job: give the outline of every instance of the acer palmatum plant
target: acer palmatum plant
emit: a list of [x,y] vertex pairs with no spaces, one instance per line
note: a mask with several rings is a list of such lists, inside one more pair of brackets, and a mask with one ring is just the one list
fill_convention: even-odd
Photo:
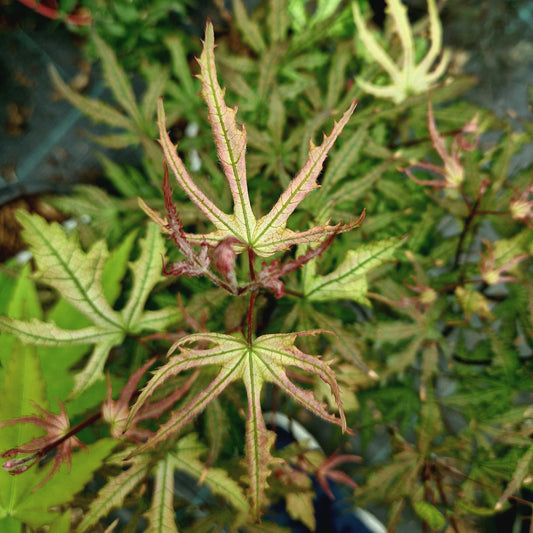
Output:
[[[3,467],[17,475],[56,449],[53,468],[40,485],[44,484],[63,463],[70,464],[73,448],[82,444],[75,433],[100,420],[109,424],[112,438],[132,442],[108,462],[126,466],[126,470],[111,479],[92,502],[78,530],[83,532],[113,508],[122,505],[127,494],[154,471],[155,487],[151,508],[145,513],[153,530],[174,531],[172,479],[174,469],[182,469],[204,481],[214,494],[221,494],[239,513],[231,522],[258,521],[268,500],[266,493],[270,474],[284,462],[272,452],[276,433],[266,429],[261,403],[266,383],[272,384],[307,411],[349,433],[343,406],[343,391],[332,368],[333,358],[309,354],[295,343],[312,337],[334,335],[326,327],[295,332],[260,334],[256,331],[257,302],[266,292],[278,299],[285,295],[287,275],[306,268],[299,297],[320,302],[341,298],[348,294],[364,302],[366,290],[366,272],[390,257],[400,240],[388,239],[349,253],[335,271],[320,277],[314,262],[330,247],[336,236],[358,227],[364,219],[364,213],[346,224],[325,222],[300,231],[288,228],[288,219],[307,195],[315,189],[326,157],[357,106],[354,100],[318,146],[310,142],[307,161],[265,215],[256,217],[249,197],[245,163],[246,129],[235,122],[236,110],[226,106],[215,68],[213,26],[208,22],[203,50],[199,59],[201,84],[219,158],[234,203],[231,215],[217,206],[189,175],[166,130],[163,102],[158,102],[158,127],[165,160],[163,185],[165,218],[140,200],[141,207],[153,221],[140,243],[139,257],[129,265],[132,273],[130,294],[120,312],[114,305],[133,241],[114,259],[121,275],[106,269],[110,259],[105,245],[99,241],[86,253],[56,225],[49,226],[38,217],[22,213],[19,218],[34,254],[40,280],[60,293],[76,313],[84,316],[80,329],[66,328],[34,318],[0,317],[1,330],[36,346],[68,346],[91,343],[95,348],[82,369],[76,373],[69,399],[80,399],[103,380],[103,370],[112,348],[121,345],[129,337],[155,331],[149,338],[172,338],[167,326],[180,320],[199,327],[198,333],[175,335],[166,362],[158,367],[141,390],[136,390],[141,377],[156,361],[151,357],[131,375],[117,400],[113,400],[110,378],[101,410],[70,430],[63,406],[60,415],[26,416],[7,423],[36,423],[47,430],[48,435],[4,452],[9,461]],[[189,425],[209,406],[220,409],[219,396],[240,381],[246,393],[244,440],[247,496],[228,472],[198,462],[202,447],[195,445],[193,454],[188,447],[197,438]],[[245,302],[241,328],[228,332],[213,332],[190,316],[184,307],[145,311],[146,301],[161,277],[161,273],[174,278],[206,278],[218,289]],[[172,197],[169,168],[178,184],[215,229],[209,233],[186,232]],[[173,262],[166,259],[158,227],[176,247],[169,255],[180,255]],[[337,477],[352,486],[347,476],[334,470],[319,475],[320,484]],[[330,392],[321,391],[320,400],[314,392],[320,381]],[[114,278],[113,287],[107,286],[107,279]],[[369,376],[377,377],[373,371],[365,369]],[[324,321],[335,329],[335,321]],[[331,412],[325,398],[338,414]],[[163,416],[163,422],[149,424]]]
[[[135,453],[141,453],[175,434],[198,414],[232,382],[242,380],[247,392],[246,441],[246,459],[248,467],[252,514],[258,519],[268,477],[275,460],[270,451],[276,436],[267,430],[262,415],[260,398],[264,383],[273,383],[315,415],[347,429],[338,384],[328,363],[301,351],[294,343],[298,337],[320,332],[308,332],[255,336],[253,329],[254,304],[259,288],[275,289],[277,298],[283,295],[282,276],[314,259],[318,253],[309,246],[305,253],[282,265],[277,261],[269,265],[264,262],[258,271],[255,258],[271,256],[299,244],[315,244],[321,253],[331,242],[331,236],[359,226],[363,216],[346,225],[321,225],[298,233],[287,228],[287,220],[298,205],[317,185],[317,179],[330,148],[355,109],[354,101],[320,146],[310,144],[308,161],[268,213],[259,219],[255,217],[248,194],[245,160],[246,131],[235,122],[236,110],[226,106],[223,91],[218,84],[214,58],[214,39],[212,26],[208,23],[203,51],[199,61],[201,69],[202,96],[207,105],[219,157],[233,198],[234,212],[230,215],[223,212],[194,184],[166,133],[163,105],[159,103],[159,129],[165,158],[179,185],[216,228],[214,232],[202,235],[185,234],[177,210],[172,203],[170,186],[166,178],[164,188],[167,219],[163,219],[143,205],[150,215],[173,240],[185,259],[166,267],[166,274],[192,276],[206,275],[212,282],[234,295],[249,295],[245,332],[235,335],[212,333],[193,334],[182,338],[172,346],[168,363],[158,369],[141,393],[130,414],[131,420],[158,386],[171,377],[184,371],[208,365],[217,365],[221,370],[206,388],[173,413],[168,421]],[[311,392],[299,387],[286,376],[288,367],[294,367],[317,376],[329,386],[337,404],[339,417],[330,414]],[[247,255],[249,269],[245,281],[239,280],[236,274],[236,257],[240,252]]]

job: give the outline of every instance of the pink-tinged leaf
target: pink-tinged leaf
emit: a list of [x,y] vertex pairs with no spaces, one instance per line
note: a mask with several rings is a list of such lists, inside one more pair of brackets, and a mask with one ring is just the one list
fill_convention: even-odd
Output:
[[219,242],[214,251],[214,259],[216,268],[223,276],[235,295],[237,292],[238,284],[235,270],[236,264],[236,259],[237,255],[232,245],[238,243],[237,239],[233,237],[229,237]]
[[[340,392],[335,376],[328,363],[322,361],[316,356],[312,356],[304,353],[293,344],[299,336],[312,335],[325,332],[319,331],[308,331],[299,333],[264,335],[254,341],[253,350],[257,364],[266,381],[274,383],[284,390],[290,396],[307,409],[323,419],[341,426],[343,431],[347,430]],[[340,419],[331,414],[326,410],[325,405],[317,400],[313,392],[301,389],[292,383],[287,376],[284,367],[296,367],[317,376],[329,386],[338,407]]]
[[339,121],[335,123],[332,131],[329,136],[325,135],[321,146],[316,146],[310,141],[308,160],[295,178],[280,197],[270,212],[258,221],[253,237],[254,250],[260,255],[269,256],[280,248],[273,251],[270,249],[271,243],[282,241],[286,230],[286,224],[289,217],[296,208],[311,191],[318,187],[317,180],[329,151],[347,123],[354,111],[357,104],[355,99]]
[[[48,412],[39,406],[35,405],[41,415],[29,415],[2,422],[0,427],[18,424],[33,424],[46,430],[47,434],[41,437],[37,437],[27,443],[9,450],[0,455],[4,458],[10,458],[3,465],[4,469],[13,475],[21,474],[45,457],[52,449],[56,451],[53,461],[53,467],[47,475],[33,490],[37,490],[49,481],[58,470],[62,463],[66,463],[70,471],[72,454],[76,447],[86,449],[86,445],[74,435],[69,436],[70,422],[64,404],[59,401],[61,411],[57,415]],[[12,459],[21,455],[27,456],[22,458]]]
[[208,22],[205,35],[204,47],[199,62],[201,69],[200,79],[202,86],[202,95],[208,107],[209,112],[208,118],[213,130],[215,142],[218,154],[233,197],[235,222],[238,226],[238,230],[233,229],[233,233],[244,242],[250,242],[256,224],[256,220],[250,205],[247,186],[245,157],[246,147],[246,133],[244,127],[238,127],[235,120],[237,109],[228,108],[224,101],[224,92],[218,84],[214,55],[214,36],[212,23]]
[[277,259],[270,264],[262,263],[262,269],[256,276],[257,285],[272,290],[277,298],[283,297],[284,291],[284,284],[279,278],[289,273],[300,268],[312,259],[317,257],[325,251],[333,241],[335,234],[332,234],[323,241],[319,246],[314,249],[308,248],[306,252],[300,255],[293,260],[290,260],[282,264]]
[[260,519],[261,505],[264,501],[264,491],[267,487],[267,480],[271,470],[270,466],[274,461],[270,451],[275,441],[275,433],[267,430],[263,418],[260,400],[263,381],[261,373],[256,371],[251,359],[242,377],[246,388],[248,404],[247,410],[245,452],[249,473],[250,493],[253,515],[256,520]]
[[197,377],[197,373],[193,373],[182,386],[178,387],[167,397],[153,403],[146,403],[130,418],[129,402],[136,391],[137,384],[145,372],[154,362],[156,358],[151,358],[131,376],[117,401],[112,401],[111,381],[108,381],[108,396],[102,407],[102,419],[111,425],[110,430],[112,437],[118,439],[124,436],[133,441],[139,442],[152,436],[152,432],[146,429],[137,427],[137,423],[145,420],[158,417],[186,394],[192,384]]
[[[155,371],[153,376],[141,393],[130,413],[126,427],[129,425],[143,405],[158,387],[170,378],[185,370],[210,365],[223,365],[231,362],[235,359],[241,357],[246,345],[244,340],[221,334],[213,333],[209,334],[195,334],[184,337],[176,342],[169,350],[169,354],[180,348],[180,355],[172,357],[169,362]],[[189,348],[185,345],[198,342],[206,342],[214,344],[214,348],[199,349]]]
[[232,235],[235,224],[232,216],[224,213],[209,200],[205,194],[197,187],[190,177],[182,161],[176,151],[177,148],[171,141],[166,130],[166,118],[161,98],[158,102],[158,124],[160,136],[160,142],[167,162],[181,188],[205,215],[216,227],[223,236]]
[[222,369],[216,377],[203,392],[198,395],[180,409],[172,413],[169,421],[165,423],[149,441],[136,449],[135,454],[142,453],[153,447],[162,441],[166,441],[171,438],[179,432],[179,430],[201,413],[208,403],[218,396],[229,384],[239,377],[240,365],[240,360],[233,366]]
[[354,489],[358,488],[356,482],[344,472],[335,468],[339,465],[346,462],[361,463],[362,459],[360,456],[343,454],[339,454],[335,453],[323,461],[316,471],[316,477],[319,484],[331,500],[335,499],[334,495],[329,486],[328,481],[329,480],[344,484]]
[[307,244],[311,244],[319,242],[328,236],[343,233],[359,227],[365,219],[366,213],[364,209],[360,216],[355,220],[347,224],[340,224],[333,226],[327,223],[323,225],[313,227],[306,231],[300,232],[296,232],[286,229],[280,234],[276,236],[272,236],[272,240],[266,243],[255,246],[254,250],[258,255],[263,257],[271,255],[276,252],[286,250],[294,245]]
[[[187,235],[179,227],[180,243],[184,239],[193,244],[204,243],[211,246],[227,238],[233,238],[237,241],[232,245],[237,254],[248,248],[261,257],[266,257],[287,249],[296,244],[320,242],[329,235],[350,230],[360,225],[363,215],[357,220],[346,225],[336,226],[322,225],[303,232],[294,232],[286,228],[288,218],[309,192],[318,187],[317,180],[329,151],[351,116],[356,106],[355,100],[318,147],[310,141],[309,156],[307,162],[276,203],[270,212],[258,222],[254,216],[248,194],[245,157],[246,147],[246,132],[243,126],[238,126],[235,120],[237,109],[227,107],[224,101],[225,92],[218,83],[214,55],[214,37],[212,24],[208,21],[203,50],[199,61],[201,72],[202,96],[208,107],[208,117],[212,127],[218,154],[233,197],[234,209],[231,215],[223,212],[201,191],[188,174],[166,131],[164,110],[162,102],[158,102],[158,124],[161,143],[166,160],[181,187],[193,202],[215,226],[216,230],[206,235]],[[167,210],[171,221],[165,221],[143,203],[142,208],[167,234],[177,214],[174,207],[169,207],[167,201]],[[180,261],[168,271],[174,274],[197,275],[196,270]],[[226,278],[226,282],[234,289],[234,283]]]
[[[346,424],[339,388],[334,375],[328,364],[317,357],[306,354],[293,345],[299,336],[320,333],[315,332],[269,335],[261,336],[249,344],[244,338],[215,333],[195,334],[184,337],[174,344],[169,353],[179,348],[180,354],[172,357],[168,363],[156,371],[131,410],[129,421],[133,420],[155,389],[167,379],[183,371],[214,364],[222,368],[217,376],[203,391],[172,414],[170,418],[149,441],[135,450],[136,454],[141,453],[174,435],[197,415],[232,382],[239,378],[243,380],[248,398],[246,440],[246,455],[250,476],[251,500],[254,513],[258,518],[261,505],[264,501],[264,492],[274,459],[270,453],[274,436],[266,430],[259,401],[263,382],[271,382],[277,385],[304,407],[326,420],[339,425],[346,431]],[[295,367],[319,377],[329,386],[338,406],[340,419],[328,412],[325,405],[317,400],[313,392],[299,388],[287,376],[288,367]]]

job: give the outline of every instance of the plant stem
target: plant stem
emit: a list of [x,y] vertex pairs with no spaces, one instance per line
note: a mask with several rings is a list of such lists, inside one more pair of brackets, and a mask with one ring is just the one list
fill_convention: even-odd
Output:
[[55,448],[71,437],[100,419],[102,416],[102,412],[100,410],[78,424],[72,428],[64,435],[55,441],[49,444],[42,449],[39,455],[43,457]]
[[[468,216],[466,220],[462,231],[460,235],[454,261],[454,268],[457,268],[461,254],[462,254],[463,247],[466,236],[470,230],[474,218],[478,213],[477,209],[482,199],[485,189],[486,188],[482,186],[474,203],[471,207]],[[468,202],[464,201],[466,202],[468,206]]]
[[248,309],[247,315],[246,334],[246,339],[248,344],[250,345],[252,340],[253,313],[254,306],[257,295],[257,291],[255,290],[251,292]]
[[[253,313],[254,306],[257,295],[257,290],[252,290],[251,292],[247,314],[246,329],[246,336],[247,342],[250,346],[252,339]],[[248,247],[248,257],[250,278],[253,283],[256,279],[255,271],[254,269],[255,255],[252,249]]]

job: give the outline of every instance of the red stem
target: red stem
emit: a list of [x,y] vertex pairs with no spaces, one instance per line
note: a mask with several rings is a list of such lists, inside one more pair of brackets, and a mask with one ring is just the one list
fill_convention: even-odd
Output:
[[64,435],[55,441],[42,448],[42,449],[38,454],[42,457],[46,456],[49,452],[58,446],[71,437],[75,435],[83,429],[89,426],[98,420],[102,417],[102,412],[98,411],[72,428]]
[[[19,2],[41,15],[52,20],[57,20],[63,15],[55,8],[42,4],[35,0],[19,0]],[[66,17],[67,22],[79,26],[84,26],[92,23],[92,17],[88,14],[77,15],[75,14],[67,14]]]
[[252,341],[252,337],[253,315],[253,310],[255,302],[257,295],[257,291],[255,290],[251,292],[250,298],[247,315],[246,335],[247,343],[250,345]]

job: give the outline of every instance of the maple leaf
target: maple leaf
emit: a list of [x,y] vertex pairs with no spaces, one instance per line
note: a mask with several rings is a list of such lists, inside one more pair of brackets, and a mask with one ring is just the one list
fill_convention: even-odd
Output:
[[[435,121],[431,102],[429,102],[427,115],[428,119],[428,128],[433,147],[443,161],[443,166],[438,166],[432,163],[418,162],[405,170],[411,180],[418,184],[431,186],[437,189],[441,189],[445,188],[454,189],[459,188],[462,184],[464,180],[464,169],[461,159],[462,152],[467,151],[471,151],[477,147],[477,136],[472,143],[468,141],[465,134],[475,134],[478,130],[477,121],[477,117],[465,124],[459,133],[452,139],[450,150],[448,150],[444,137],[438,133]],[[442,180],[420,180],[414,177],[411,172],[411,167],[416,167],[423,168],[440,175],[445,179]]]
[[[3,464],[4,469],[13,475],[21,474],[46,456],[52,449],[56,450],[53,460],[53,467],[44,479],[33,490],[40,488],[48,481],[59,468],[62,463],[66,463],[70,470],[72,453],[76,447],[87,448],[75,435],[69,435],[70,423],[64,404],[60,402],[61,409],[59,414],[52,414],[35,404],[41,415],[30,415],[17,418],[1,423],[0,427],[17,424],[33,424],[46,430],[48,434],[33,439],[29,442],[6,451],[0,456],[10,459]],[[26,455],[26,457],[12,459],[20,455]]]
[[369,53],[373,58],[387,73],[391,80],[391,84],[386,86],[379,86],[363,80],[358,80],[358,84],[368,93],[381,98],[390,98],[396,103],[400,103],[413,94],[419,94],[427,92],[444,73],[450,60],[450,55],[447,50],[443,53],[440,61],[433,71],[431,70],[435,61],[442,51],[442,28],[435,0],[428,0],[428,5],[431,39],[431,44],[425,57],[417,65],[415,55],[415,46],[412,31],[407,14],[407,9],[400,0],[387,0],[387,7],[394,23],[394,28],[399,36],[403,53],[400,67],[376,41],[366,26],[357,2],[352,3],[354,20],[359,37]]
[[[246,458],[249,469],[252,507],[255,516],[259,518],[260,508],[271,466],[276,461],[269,452],[276,437],[274,433],[266,429],[261,409],[260,398],[263,385],[266,381],[275,384],[296,401],[314,414],[347,430],[338,384],[328,363],[301,351],[294,344],[299,336],[319,334],[319,330],[297,333],[261,335],[249,343],[243,337],[214,333],[193,334],[180,339],[170,348],[169,355],[179,348],[180,353],[171,357],[168,363],[158,369],[141,393],[130,414],[129,421],[133,421],[137,413],[154,391],[167,379],[184,371],[209,365],[220,366],[220,371],[214,379],[204,390],[173,413],[169,419],[148,442],[137,448],[136,453],[141,453],[172,436],[197,415],[232,382],[241,379],[246,389],[248,402],[246,428]],[[287,377],[287,367],[296,367],[317,376],[330,387],[339,411],[339,418],[328,412],[323,404],[317,400],[313,392],[299,388]],[[199,348],[190,346],[199,343],[203,346],[208,343],[211,347]]]
[[350,476],[341,470],[339,470],[335,467],[343,463],[350,462],[360,463],[363,459],[359,456],[346,454],[339,454],[336,452],[324,460],[316,470],[316,477],[319,484],[331,500],[336,499],[328,483],[328,479],[338,483],[342,483],[355,490],[358,486]]
[[149,360],[132,375],[122,390],[119,399],[115,401],[112,398],[111,380],[108,377],[108,387],[107,398],[102,407],[102,416],[103,420],[110,424],[110,429],[111,435],[115,438],[125,437],[134,441],[139,442],[153,436],[153,432],[149,430],[137,427],[137,423],[147,419],[156,418],[160,416],[186,393],[197,376],[197,374],[192,374],[188,380],[180,387],[175,389],[173,393],[167,397],[153,403],[145,404],[136,414],[134,418],[130,423],[127,429],[125,429],[130,412],[129,403],[132,397],[137,390],[136,388],[139,381],[148,368],[154,364],[155,358]]
[[[165,158],[179,185],[214,226],[217,230],[204,235],[182,233],[187,242],[199,244],[207,243],[213,246],[224,239],[233,238],[241,244],[239,252],[247,248],[259,256],[266,257],[287,249],[296,244],[320,242],[329,235],[348,231],[360,225],[362,217],[345,225],[330,225],[326,223],[301,232],[294,232],[286,227],[288,218],[307,195],[318,186],[317,180],[329,151],[351,116],[356,106],[355,100],[319,146],[315,146],[310,140],[308,160],[277,201],[268,214],[257,220],[253,212],[248,194],[245,159],[246,145],[246,129],[242,126],[238,126],[235,120],[237,108],[228,108],[224,101],[224,90],[218,85],[214,54],[214,37],[212,23],[207,23],[204,46],[199,62],[201,71],[199,76],[202,87],[202,96],[208,106],[208,118],[213,130],[218,155],[231,192],[234,206],[233,214],[223,213],[193,182],[169,137],[165,125],[165,114],[162,101],[158,102],[158,123],[161,143]],[[143,204],[143,208],[165,233],[171,233],[166,222]]]
[[93,344],[94,348],[85,367],[75,377],[76,384],[70,396],[79,395],[97,381],[104,378],[103,369],[111,348],[121,344],[128,333],[138,334],[142,331],[161,331],[180,317],[179,310],[169,308],[153,311],[143,309],[152,289],[161,279],[161,256],[164,252],[164,241],[154,225],[148,225],[146,236],[140,242],[140,256],[129,265],[133,275],[133,282],[128,300],[122,310],[116,311],[106,297],[102,277],[109,255],[104,241],[97,241],[88,252],[84,252],[77,241],[69,237],[57,223],[48,224],[43,218],[21,211],[16,215],[24,229],[23,234],[35,258],[38,268],[36,275],[40,281],[58,291],[65,300],[89,319],[93,325],[74,330],[63,329],[55,324],[34,319],[28,322],[0,316],[0,330],[16,335],[22,342],[43,346],[70,346],[76,344]]

